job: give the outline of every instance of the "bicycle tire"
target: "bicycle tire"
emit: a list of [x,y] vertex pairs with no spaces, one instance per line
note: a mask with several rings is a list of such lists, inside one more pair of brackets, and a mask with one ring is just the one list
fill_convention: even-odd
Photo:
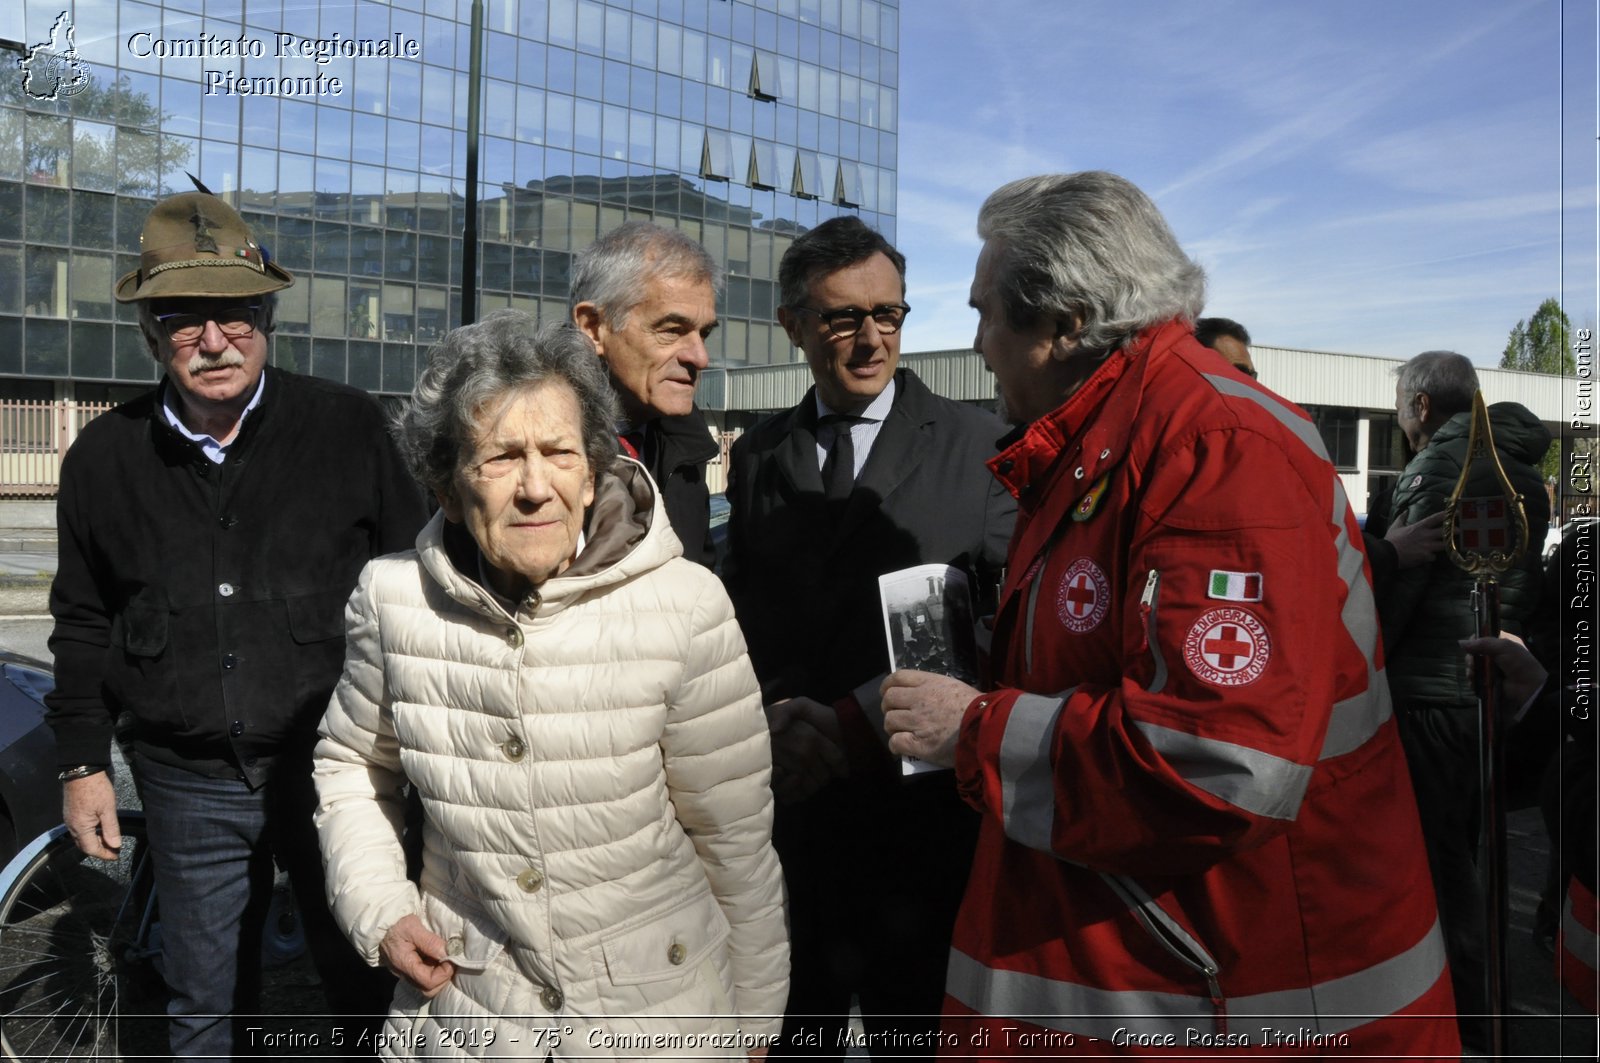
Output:
[[33,841],[0,874],[0,1056],[7,1060],[117,1059],[156,1056],[166,1053],[166,988],[158,969],[152,873],[145,845],[145,824],[142,812],[119,812],[123,841],[117,861],[99,861],[81,854],[62,825]]

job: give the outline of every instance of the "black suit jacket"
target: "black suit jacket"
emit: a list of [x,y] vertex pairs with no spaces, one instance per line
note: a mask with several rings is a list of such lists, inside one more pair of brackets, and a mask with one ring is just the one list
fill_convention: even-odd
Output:
[[[759,423],[735,442],[730,459],[728,497],[731,507],[725,576],[767,702],[801,694],[831,704],[887,669],[889,657],[876,577],[884,573],[933,561],[961,565],[974,572],[981,597],[997,583],[1015,515],[1015,503],[984,466],[1005,428],[993,415],[934,396],[913,374],[899,371],[895,398],[850,497],[835,513],[824,498],[816,447],[816,405],[810,391],[797,407]],[[868,1010],[938,1012],[951,929],[970,863],[978,817],[958,797],[949,771],[902,780],[896,761],[880,750],[853,760],[852,772],[796,805],[779,805],[773,831],[789,893],[792,941],[791,1014],[844,1012],[853,992]]]
[[756,424],[732,446],[726,496],[731,506],[725,576],[766,700],[805,694],[829,704],[888,668],[888,655],[877,582],[878,575],[934,561],[964,566],[976,576],[975,588],[991,598],[1003,564],[1015,514],[1015,502],[984,466],[1006,427],[988,412],[935,396],[908,370],[900,369],[895,399],[848,501],[836,515],[824,498],[816,450],[816,407],[813,389],[793,408]]

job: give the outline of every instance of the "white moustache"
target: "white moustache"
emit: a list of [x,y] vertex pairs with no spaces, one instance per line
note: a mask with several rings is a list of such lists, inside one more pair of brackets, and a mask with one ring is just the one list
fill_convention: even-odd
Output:
[[196,375],[204,371],[213,369],[240,366],[244,365],[244,357],[237,350],[230,349],[212,357],[197,352],[188,362],[187,369],[191,375]]

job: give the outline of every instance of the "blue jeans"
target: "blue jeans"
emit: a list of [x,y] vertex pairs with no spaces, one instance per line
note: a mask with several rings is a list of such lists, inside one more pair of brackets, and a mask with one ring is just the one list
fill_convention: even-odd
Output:
[[168,1009],[172,1055],[189,1059],[228,1060],[249,1050],[244,1028],[260,1010],[262,937],[271,897],[275,861],[290,877],[305,933],[333,1015],[350,1017],[346,1030],[379,1029],[393,991],[393,977],[368,967],[339,932],[327,908],[321,858],[312,817],[316,799],[308,761],[281,765],[268,785],[252,791],[244,781],[212,778],[135,755],[130,762],[144,808],[159,900],[164,971],[172,996]]

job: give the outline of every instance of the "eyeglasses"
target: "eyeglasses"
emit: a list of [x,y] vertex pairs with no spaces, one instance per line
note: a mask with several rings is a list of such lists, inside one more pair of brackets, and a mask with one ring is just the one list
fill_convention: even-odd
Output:
[[256,330],[261,307],[257,304],[222,308],[216,311],[202,314],[192,313],[156,314],[156,320],[161,323],[172,342],[185,345],[198,342],[202,336],[208,321],[214,321],[223,335],[231,339],[246,338]]
[[867,318],[871,318],[880,334],[892,334],[898,331],[912,307],[903,303],[891,304],[881,304],[868,309],[851,307],[829,310],[820,310],[803,306],[793,307],[796,311],[814,314],[829,329],[833,337],[841,339],[853,337],[860,329]]

